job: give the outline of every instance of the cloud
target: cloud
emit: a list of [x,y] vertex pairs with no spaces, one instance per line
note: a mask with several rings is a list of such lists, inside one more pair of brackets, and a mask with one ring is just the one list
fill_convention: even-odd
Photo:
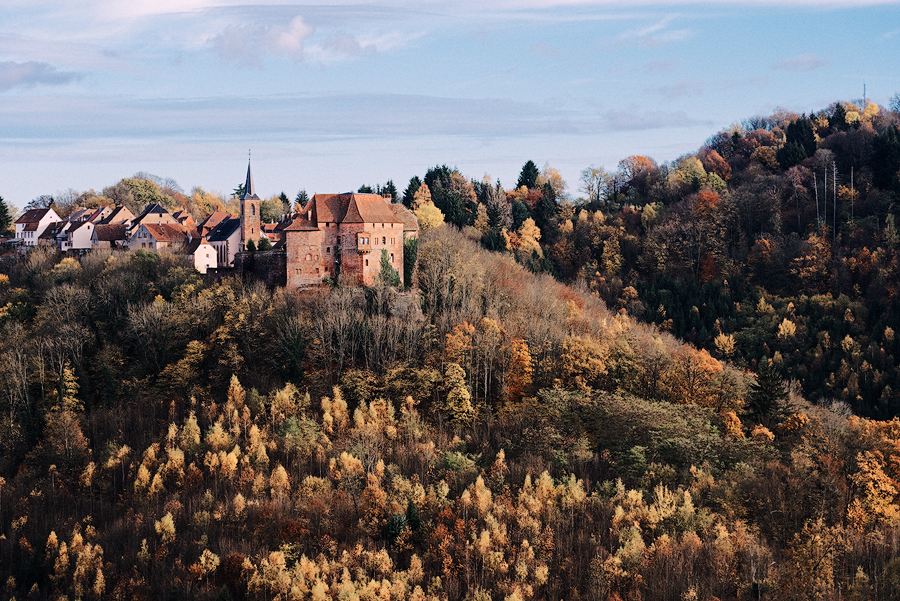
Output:
[[355,57],[374,54],[377,48],[371,42],[364,45],[356,38],[344,32],[339,32],[329,36],[322,41],[317,50],[317,58],[323,62],[330,62],[334,60],[342,58]]
[[669,129],[678,127],[711,126],[712,122],[693,119],[684,112],[660,111],[630,112],[622,111],[608,111],[600,116],[608,131],[635,131],[657,129]]
[[48,63],[31,61],[19,63],[7,61],[8,62],[0,62],[0,91],[5,91],[17,87],[31,87],[37,85],[63,85],[82,78],[80,74],[74,73],[61,72]]
[[622,32],[617,38],[620,41],[635,41],[638,45],[646,47],[657,47],[684,40],[689,38],[693,35],[693,31],[689,29],[670,29],[669,26],[675,21],[676,17],[671,14],[650,25],[634,30]]
[[672,73],[675,69],[677,65],[677,61],[673,59],[669,59],[667,60],[658,60],[647,63],[644,68],[644,72],[650,74],[659,74],[663,75]]
[[703,93],[703,87],[701,82],[689,80],[681,80],[671,84],[654,88],[648,89],[647,92],[656,94],[670,99],[674,99],[687,96],[698,96]]
[[796,72],[806,72],[828,66],[831,63],[829,59],[809,53],[786,59],[772,65],[772,69]]
[[297,62],[304,61],[304,43],[313,32],[313,28],[305,23],[302,17],[298,16],[286,23],[267,26],[255,24],[228,27],[224,32],[212,38],[209,43],[223,59],[231,60],[250,65],[260,66],[263,55],[268,54],[288,56]]

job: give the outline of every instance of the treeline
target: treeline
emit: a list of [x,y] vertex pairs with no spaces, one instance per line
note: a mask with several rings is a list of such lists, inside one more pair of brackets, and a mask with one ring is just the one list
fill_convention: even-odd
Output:
[[808,405],[784,387],[776,369],[763,362],[758,379],[606,306],[595,294],[525,270],[511,257],[488,252],[451,227],[435,227],[424,234],[419,250],[418,292],[403,294],[387,287],[343,288],[300,294],[233,279],[216,283],[202,280],[174,254],[94,252],[77,261],[39,249],[0,264],[1,337],[0,342],[0,580],[3,598],[62,599],[555,599],[891,599],[900,593],[897,492],[900,432],[897,422],[875,422]]
[[[526,163],[513,190],[504,190],[497,181],[470,181],[446,165],[429,169],[423,180],[412,178],[403,200],[414,207],[434,205],[447,221],[465,229],[486,248],[509,252],[530,269],[590,288],[610,306],[657,325],[721,358],[755,371],[763,358],[774,364],[783,378],[797,381],[806,397],[817,402],[843,401],[861,415],[890,419],[900,411],[900,377],[894,333],[900,325],[897,216],[900,209],[900,113],[871,104],[839,102],[815,114],[801,115],[785,112],[746,120],[712,136],[699,151],[663,165],[640,155],[624,158],[613,172],[591,166],[582,171],[578,198],[566,193],[566,185],[552,167]],[[433,221],[420,210],[420,221]]]

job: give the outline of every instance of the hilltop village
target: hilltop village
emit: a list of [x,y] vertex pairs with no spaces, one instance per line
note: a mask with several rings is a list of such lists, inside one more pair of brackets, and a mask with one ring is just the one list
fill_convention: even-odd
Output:
[[[184,208],[171,213],[159,203],[150,203],[137,215],[121,204],[90,209],[80,207],[62,219],[52,207],[28,209],[15,222],[15,237],[9,242],[23,251],[39,245],[51,246],[71,254],[82,254],[96,248],[130,249],[152,251],[168,250],[183,254],[199,273],[227,274],[244,270],[255,271],[264,281],[296,288],[319,286],[329,280],[370,286],[382,269],[383,259],[401,278],[404,271],[404,241],[418,237],[418,222],[414,213],[387,194],[355,193],[315,194],[306,205],[274,222],[264,222],[250,164],[240,196],[240,216],[234,216],[218,209],[198,223]],[[245,261],[252,252],[253,261]]]

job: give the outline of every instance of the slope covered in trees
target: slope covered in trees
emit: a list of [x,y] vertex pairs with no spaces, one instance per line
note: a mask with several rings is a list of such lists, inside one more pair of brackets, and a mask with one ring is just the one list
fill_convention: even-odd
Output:
[[418,250],[419,297],[387,288],[339,288],[301,295],[234,280],[204,283],[173,254],[94,252],[77,261],[39,250],[1,264],[0,291],[3,335],[0,339],[0,580],[3,598],[394,599],[726,599],[891,598],[900,592],[900,562],[895,556],[900,431],[896,422],[874,422],[807,405],[764,365],[758,379],[604,305],[588,287],[572,288],[522,268],[512,257],[486,251],[455,229],[437,226],[425,233]]
[[[826,404],[836,400],[869,417],[890,418],[900,414],[900,348],[894,334],[900,325],[897,217],[900,210],[900,105],[887,110],[872,103],[836,103],[812,115],[798,115],[784,111],[744,121],[712,136],[698,152],[661,165],[645,155],[626,157],[613,172],[593,166],[582,171],[578,198],[566,194],[566,186],[554,169],[525,163],[515,190],[504,191],[496,181],[468,181],[447,166],[431,168],[421,183],[415,177],[409,188],[432,188],[430,199],[451,223],[468,229],[487,248],[509,252],[532,270],[551,273],[564,282],[578,282],[601,297],[611,307],[652,323],[722,358],[755,372],[764,359],[784,379],[795,381],[808,399]],[[414,207],[415,189],[403,199]]]

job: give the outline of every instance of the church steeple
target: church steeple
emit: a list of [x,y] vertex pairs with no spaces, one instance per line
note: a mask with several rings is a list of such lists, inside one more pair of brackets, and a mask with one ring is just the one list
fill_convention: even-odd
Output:
[[250,162],[248,157],[248,167],[244,191],[240,198],[241,218],[241,246],[244,250],[250,241],[257,242],[260,238],[262,234],[261,229],[261,215],[260,217],[261,201],[255,191]]
[[244,192],[240,199],[259,199],[255,192],[255,188],[253,180],[250,162],[248,157],[248,167],[245,185],[244,186]]

